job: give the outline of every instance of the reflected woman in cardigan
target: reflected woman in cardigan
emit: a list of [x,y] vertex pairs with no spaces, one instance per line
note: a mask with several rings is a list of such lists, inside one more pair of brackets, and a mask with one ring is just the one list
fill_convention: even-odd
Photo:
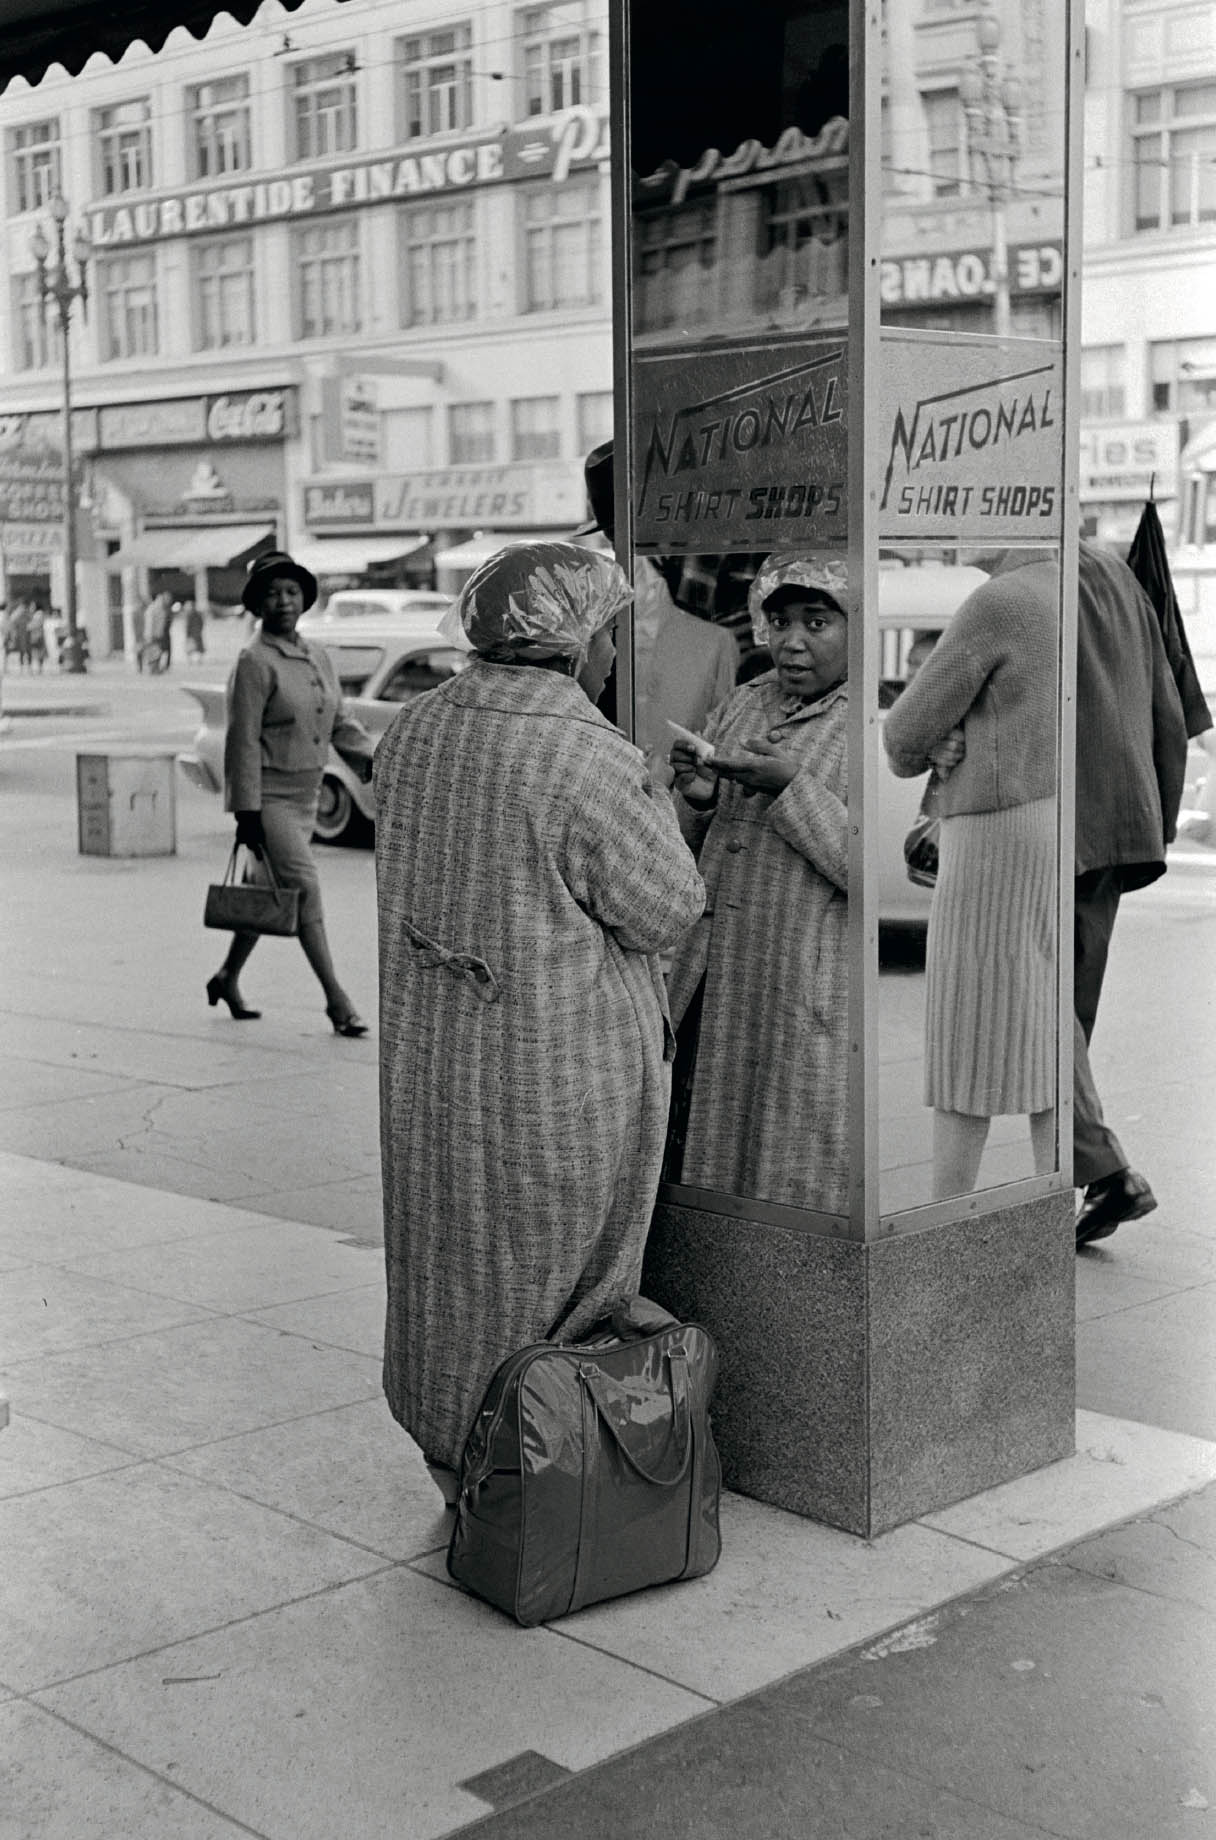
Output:
[[[296,622],[317,596],[316,578],[284,552],[272,552],[255,561],[241,594],[244,605],[261,623],[256,637],[239,655],[228,683],[225,746],[225,808],[236,815],[236,842],[249,848],[258,862],[252,879],[268,883],[271,870],[280,886],[300,889],[299,940],[324,993],[326,1013],[336,1034],[355,1038],[368,1032],[335,972],[325,929],[319,881],[310,846],[324,767],[330,745],[367,781],[371,778],[374,739],[346,710],[329,652],[296,637]],[[261,1013],[244,1005],[238,979],[257,942],[258,935],[236,932],[222,968],[206,984],[209,1004],[225,1002],[235,1020],[255,1020]]]

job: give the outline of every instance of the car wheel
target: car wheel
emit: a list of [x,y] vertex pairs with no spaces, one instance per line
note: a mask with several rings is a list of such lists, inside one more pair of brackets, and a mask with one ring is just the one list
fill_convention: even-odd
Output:
[[338,844],[349,834],[355,814],[354,802],[349,791],[342,782],[329,774],[325,774],[322,782],[313,835],[316,840],[328,844]]

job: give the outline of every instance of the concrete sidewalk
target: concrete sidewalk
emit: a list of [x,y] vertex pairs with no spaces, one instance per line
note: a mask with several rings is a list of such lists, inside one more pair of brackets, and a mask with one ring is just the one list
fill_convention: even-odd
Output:
[[[713,1574],[524,1633],[447,1582],[439,1498],[379,1393],[383,1287],[378,1228],[374,1043],[334,1039],[298,950],[267,941],[247,974],[265,1020],[241,1026],[206,1008],[201,987],[219,952],[198,924],[204,884],[221,865],[230,828],[213,801],[179,788],[179,855],[140,863],[81,858],[75,852],[70,726],[5,757],[0,829],[9,917],[0,977],[0,1382],[13,1407],[0,1449],[0,1840],[200,1840],[244,1832],[280,1840],[417,1840],[474,1827],[504,1840],[650,1836],[985,1840],[1171,1840],[1204,1832],[1215,1800],[1211,1644],[1216,1413],[1212,1396],[1213,1238],[1211,889],[1182,877],[1119,922],[1099,1076],[1116,1120],[1150,1163],[1161,1212],[1077,1259],[1082,1403],[1076,1457],[867,1544],[735,1496],[723,1499],[723,1559]],[[322,866],[337,958],[359,1003],[374,1014],[373,868],[366,852],[329,851]],[[1160,1031],[1146,1027],[1146,987],[1167,1013]]]

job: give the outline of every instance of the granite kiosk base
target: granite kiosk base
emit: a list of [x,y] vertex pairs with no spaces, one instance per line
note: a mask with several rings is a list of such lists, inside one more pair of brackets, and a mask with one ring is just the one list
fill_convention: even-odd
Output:
[[1071,1454],[1074,1448],[1074,1202],[1069,1190],[1001,1211],[864,1243],[660,1201],[646,1256],[643,1292],[682,1318],[703,1323],[717,1340],[721,1365],[712,1418],[728,1487],[866,1538]]

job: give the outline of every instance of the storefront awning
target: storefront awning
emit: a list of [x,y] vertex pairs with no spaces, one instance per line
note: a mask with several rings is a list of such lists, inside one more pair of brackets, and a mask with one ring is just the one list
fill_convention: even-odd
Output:
[[295,544],[291,552],[295,560],[317,575],[359,575],[373,565],[403,560],[425,546],[429,540],[425,535],[380,535],[363,537],[320,537]]
[[191,573],[197,568],[236,566],[261,545],[274,542],[276,532],[272,526],[257,524],[222,526],[207,528],[174,528],[146,531],[107,559],[107,568],[114,572],[131,566],[170,569]]
[[489,532],[481,533],[465,542],[437,552],[434,559],[437,568],[472,570],[505,547],[526,543],[559,541],[569,536],[569,532]]
[[[242,24],[250,22],[261,0],[128,0],[119,8],[110,0],[7,0],[0,13],[0,89],[14,75],[21,75],[35,85],[49,64],[59,62],[73,75],[97,51],[116,61],[136,39],[158,52],[174,27],[183,26],[196,38],[203,37],[218,12],[226,12]],[[303,0],[279,0],[286,11],[294,11]]]

